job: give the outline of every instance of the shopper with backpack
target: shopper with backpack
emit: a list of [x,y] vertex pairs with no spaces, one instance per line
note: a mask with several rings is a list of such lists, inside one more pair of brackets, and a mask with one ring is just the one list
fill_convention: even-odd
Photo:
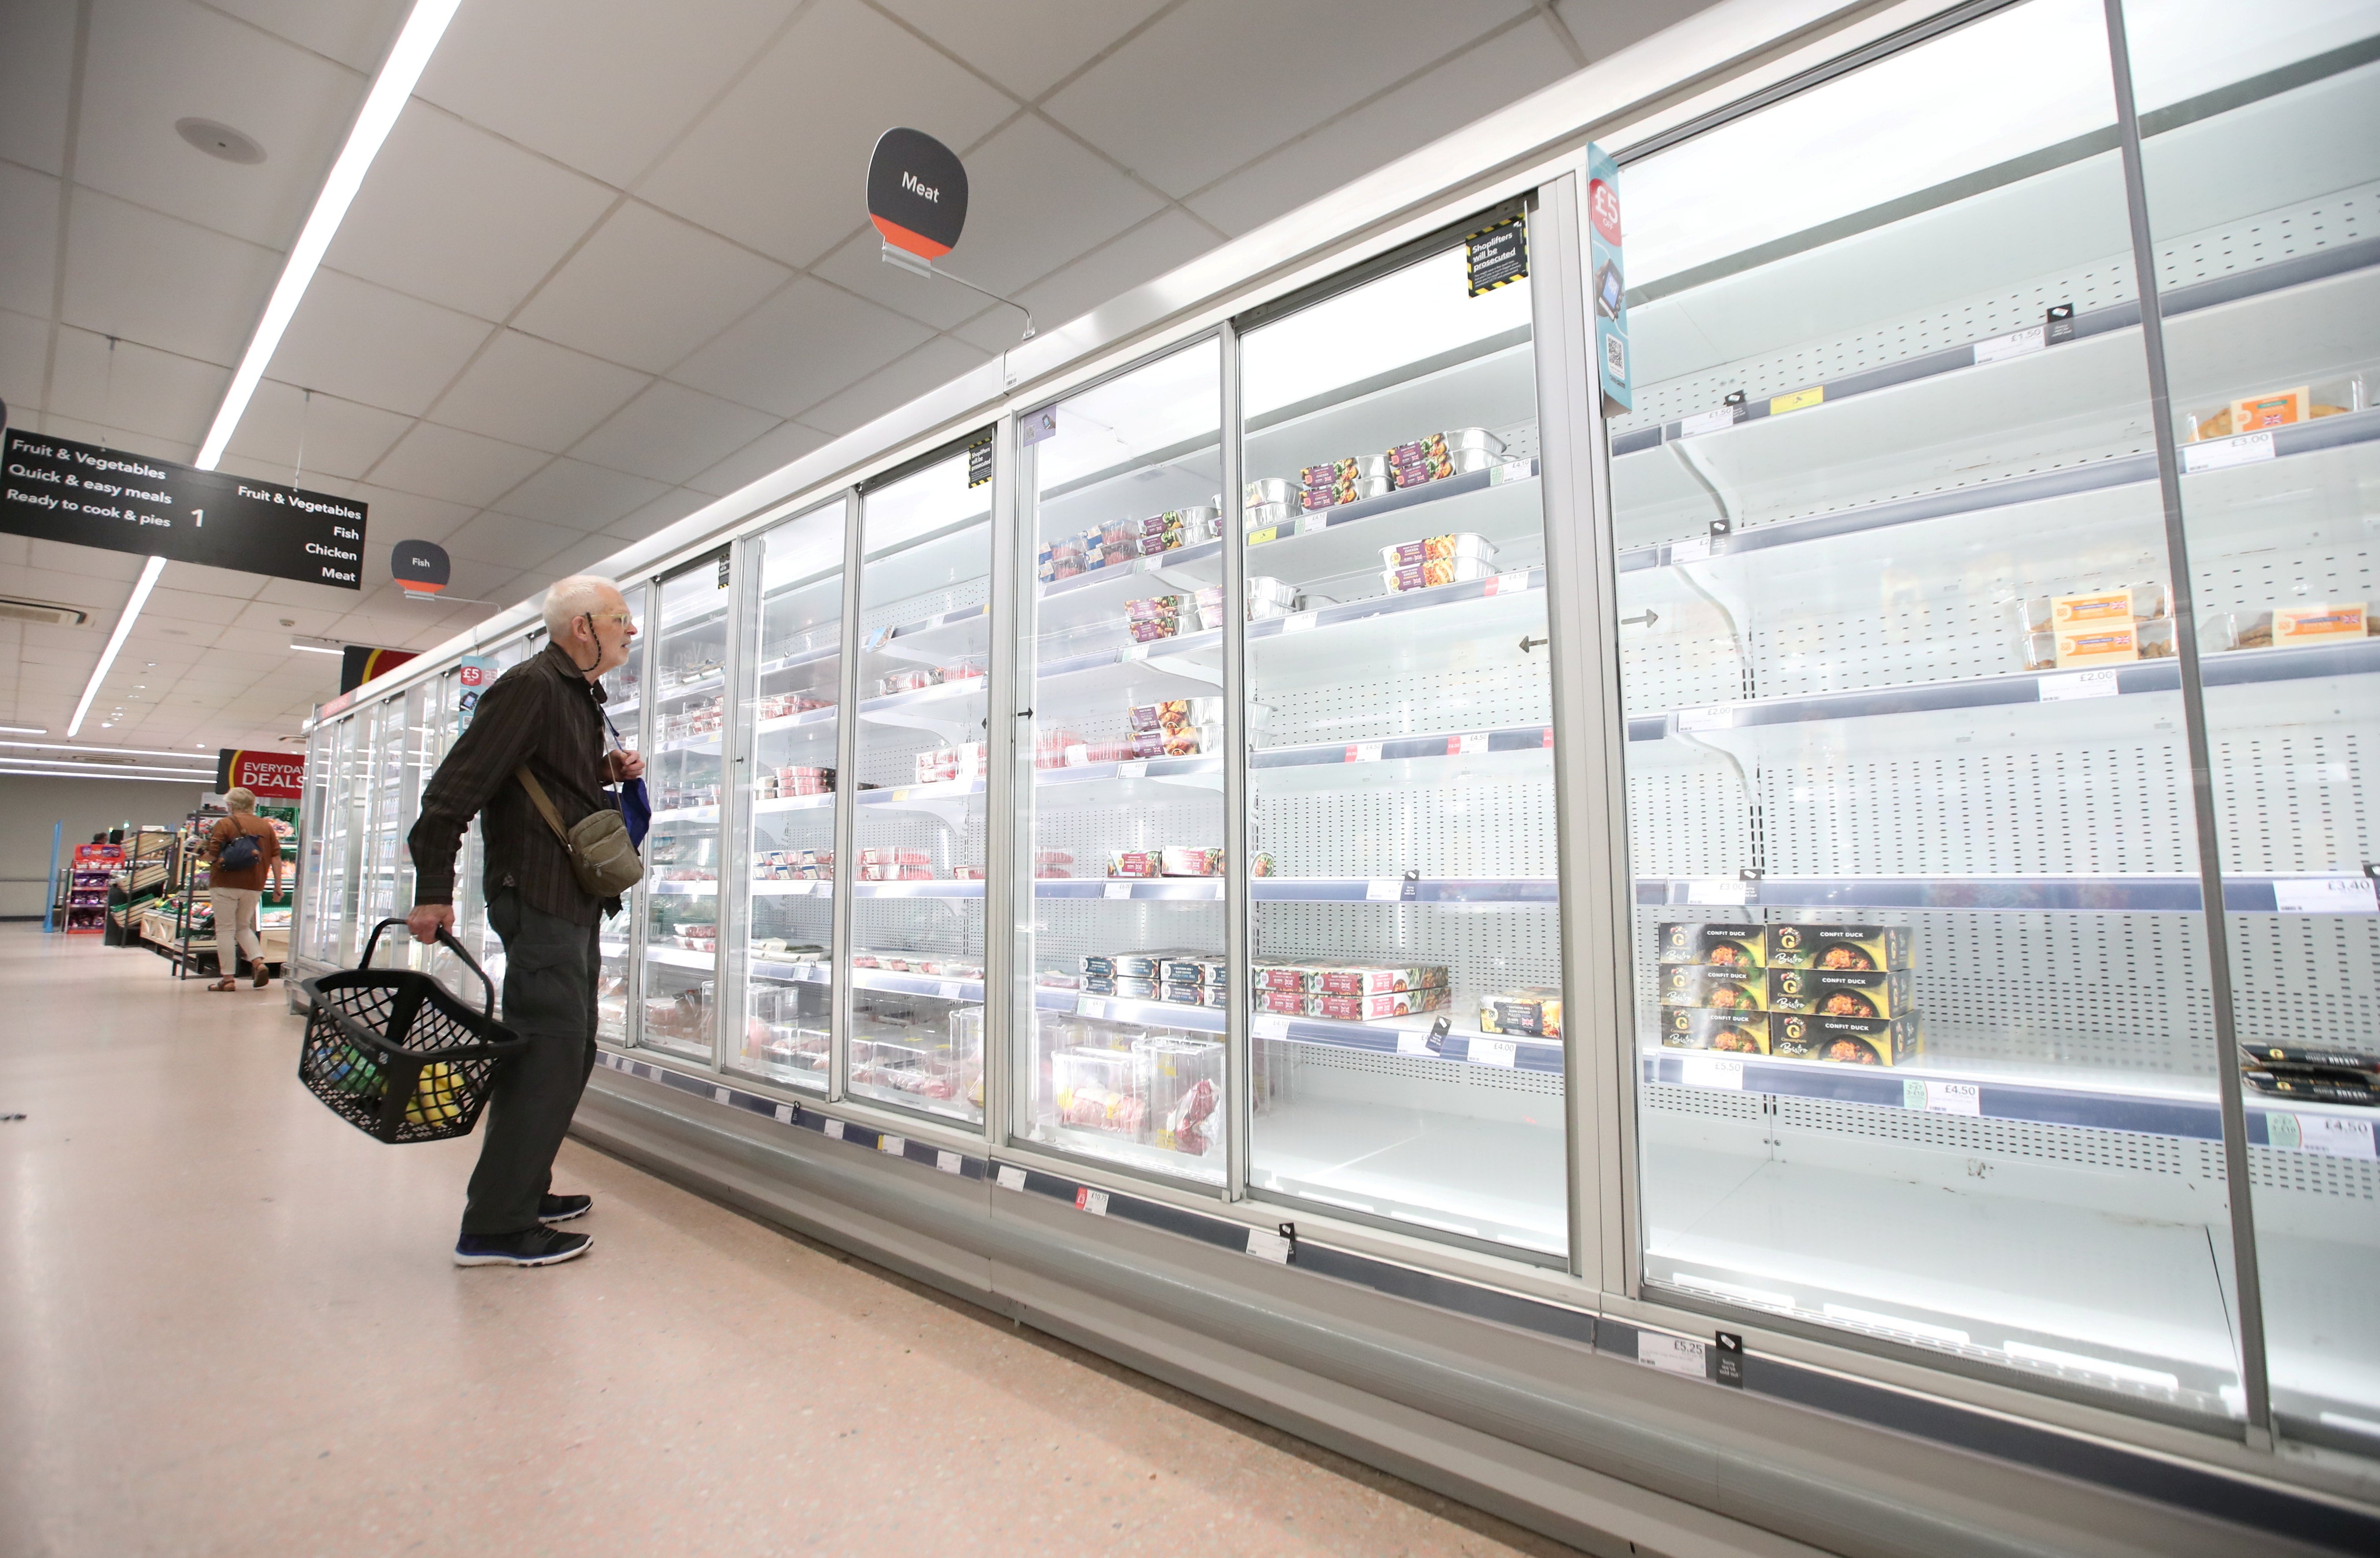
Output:
[[273,824],[255,814],[255,796],[246,787],[236,787],[225,795],[229,812],[212,828],[203,852],[211,866],[209,893],[213,913],[219,979],[207,989],[217,992],[237,990],[237,957],[242,950],[250,957],[253,988],[267,986],[270,978],[256,921],[264,888],[277,872],[282,855]]

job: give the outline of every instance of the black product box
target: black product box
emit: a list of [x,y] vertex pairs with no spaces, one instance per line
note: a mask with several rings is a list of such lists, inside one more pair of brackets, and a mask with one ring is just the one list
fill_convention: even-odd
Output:
[[2380,1106],[2380,1086],[2373,1078],[2337,1072],[2280,1072],[2252,1068],[2242,1073],[2244,1081],[2260,1093],[2301,1101],[2368,1107]]
[[2239,1046],[2243,1066],[2285,1071],[2301,1068],[2313,1068],[2351,1073],[2380,1074],[2380,1055],[2328,1047],[2242,1043]]
[[1914,1011],[1913,984],[1910,974],[1903,972],[1781,968],[1768,970],[1766,1010],[1851,1018],[1883,1018]]
[[1848,1064],[1888,1066],[1911,1063],[1922,1056],[1922,1032],[1914,1014],[1868,1019],[1821,1016],[1780,1013],[1769,1015],[1768,1053],[1773,1056]]
[[1767,1009],[1769,1003],[1767,992],[1768,977],[1763,970],[1694,965],[1666,965],[1659,968],[1661,1005],[1755,1012]]
[[1671,1007],[1661,1012],[1661,1043],[1666,1047],[1747,1054],[1770,1053],[1772,1018],[1765,1014]]
[[1773,924],[1767,927],[1767,967],[1850,971],[1906,970],[1912,968],[1913,936],[1907,927],[1812,924]]
[[1725,966],[1755,968],[1766,967],[1764,926],[1756,923],[1675,922],[1658,926],[1658,961],[1664,965],[1682,964]]

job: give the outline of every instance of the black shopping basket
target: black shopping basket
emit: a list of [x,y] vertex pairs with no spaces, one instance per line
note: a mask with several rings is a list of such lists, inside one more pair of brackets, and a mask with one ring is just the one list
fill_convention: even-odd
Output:
[[527,1043],[492,1017],[495,991],[482,969],[449,933],[442,930],[438,939],[480,978],[485,991],[481,1010],[474,1012],[430,974],[370,966],[382,931],[407,923],[392,918],[373,928],[361,966],[300,981],[310,1007],[298,1077],[333,1112],[382,1142],[403,1144],[465,1137],[474,1128],[500,1067]]

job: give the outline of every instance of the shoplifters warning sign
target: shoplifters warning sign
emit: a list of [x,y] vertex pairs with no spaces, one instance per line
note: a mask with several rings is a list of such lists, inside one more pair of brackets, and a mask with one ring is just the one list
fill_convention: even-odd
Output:
[[0,481],[0,531],[358,590],[368,505],[356,501],[13,429],[6,435],[4,481]]

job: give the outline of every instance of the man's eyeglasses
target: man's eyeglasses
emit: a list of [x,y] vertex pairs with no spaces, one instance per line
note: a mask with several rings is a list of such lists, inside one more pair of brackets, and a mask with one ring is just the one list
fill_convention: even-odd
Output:
[[588,621],[591,631],[595,624],[601,622],[622,626],[633,626],[634,618],[631,613],[624,611],[601,614],[589,613],[582,614],[582,619]]

